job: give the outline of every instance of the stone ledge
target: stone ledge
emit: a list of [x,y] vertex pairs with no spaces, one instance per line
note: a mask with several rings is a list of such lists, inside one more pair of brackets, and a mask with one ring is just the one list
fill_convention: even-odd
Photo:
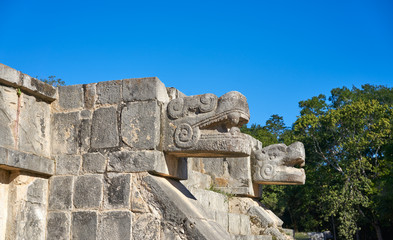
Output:
[[50,102],[56,100],[56,89],[52,86],[34,78],[30,77],[30,76],[5,65],[0,63],[0,84],[17,88],[20,88],[22,92],[25,92],[36,97],[45,101]]
[[13,150],[2,147],[0,147],[0,168],[12,170],[23,170],[40,174],[49,175],[54,175],[54,161],[50,159],[32,154],[21,152],[17,150]]

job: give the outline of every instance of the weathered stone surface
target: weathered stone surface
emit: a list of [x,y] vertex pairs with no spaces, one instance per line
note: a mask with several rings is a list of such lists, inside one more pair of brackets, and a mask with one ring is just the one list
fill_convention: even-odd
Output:
[[130,174],[124,174],[108,173],[105,177],[104,200],[104,208],[107,209],[126,208],[130,208],[130,200],[131,178]]
[[71,176],[55,176],[50,178],[49,201],[49,209],[52,210],[68,210],[72,209],[73,183],[73,177]]
[[160,220],[151,214],[147,213],[148,214],[140,214],[136,216],[133,220],[132,231],[132,236],[133,240],[158,239],[160,239]]
[[106,165],[106,157],[102,155],[103,154],[96,152],[98,153],[87,153],[83,155],[83,171],[87,173],[102,173],[105,171]]
[[39,155],[49,157],[50,155],[50,118],[51,114],[50,109],[50,105],[45,102],[39,101],[34,97],[24,94],[22,94],[20,98],[21,104],[20,114],[19,118],[18,131],[18,149],[25,152],[30,152]]
[[146,202],[139,191],[137,184],[139,185],[139,182],[136,181],[135,178],[134,179],[132,182],[131,204],[131,211],[135,213],[149,213],[150,211],[148,206]]
[[254,150],[252,159],[253,181],[260,184],[305,184],[305,174],[304,169],[295,168],[295,165],[304,166],[305,160],[305,152],[303,144],[299,142],[296,142],[288,146],[284,144],[276,144],[268,146],[259,150],[258,149]]
[[173,87],[167,87],[166,90],[167,88],[167,93],[170,101],[171,100],[178,98],[183,98],[187,96],[185,94],[181,92],[177,89]]
[[129,146],[136,149],[147,150],[152,149],[156,149],[159,143],[160,139],[160,119],[161,111],[156,101],[151,101],[149,102],[133,102],[129,103],[123,108],[121,118],[121,133],[123,142]]
[[[131,225],[132,221],[131,216],[131,211],[114,211],[112,212],[106,212],[102,213],[99,219],[98,231],[98,239],[101,240],[109,240],[107,239],[116,240],[130,239],[134,236],[131,235]],[[151,227],[149,230],[145,229],[144,233],[150,232]],[[144,238],[147,239],[149,238]]]
[[92,113],[92,111],[90,110],[85,110],[87,109],[80,111],[80,118],[83,119],[91,119]]
[[50,212],[48,213],[47,222],[47,239],[66,240],[70,239],[70,232],[71,220],[70,213],[60,212]]
[[23,169],[27,171],[50,175],[54,174],[54,164],[53,160],[35,155],[26,153],[20,152],[16,150],[12,150],[5,148],[0,147],[0,155],[4,156],[5,162],[4,160],[4,165],[17,168]]
[[84,102],[83,95],[84,95],[83,90],[83,86],[81,85],[73,85],[69,86],[62,86],[58,87],[59,99],[59,106],[62,108],[67,110],[74,109],[82,108],[84,106]]
[[272,236],[270,235],[255,235],[254,238],[254,240],[272,240]]
[[74,154],[78,153],[78,130],[80,125],[79,112],[72,112],[70,113],[54,113],[52,116],[52,141],[51,139],[52,147],[52,154]]
[[248,122],[249,118],[249,111],[246,99],[243,95],[237,92],[230,92],[218,98],[213,94],[198,95],[174,99],[170,101],[167,106],[164,131],[164,142],[163,146],[164,150],[170,154],[180,157],[242,157],[249,156],[251,152],[250,136],[240,133],[239,127]]
[[0,79],[9,83],[7,84],[11,84],[14,86],[23,84],[21,82],[21,72],[17,71],[17,70],[5,65],[0,63]]
[[82,157],[79,155],[60,155],[55,157],[56,165],[56,174],[59,175],[78,175],[80,170],[80,168],[82,161]]
[[228,231],[228,212],[226,211],[215,211],[215,221],[219,224],[227,231]]
[[[0,131],[1,135],[0,140],[0,146],[13,147],[15,146],[14,127],[16,118],[18,98],[15,89],[10,87],[2,86],[0,84]],[[0,63],[0,70],[2,65]]]
[[121,151],[117,152],[109,153],[108,171],[119,172],[134,172],[155,171],[161,172],[166,170],[166,165],[164,156],[162,152],[158,151]]
[[230,237],[228,233],[216,222],[207,220],[203,217],[208,215],[200,203],[194,199],[192,195],[183,185],[176,181],[153,176],[148,176],[142,179],[152,191],[158,202],[163,212],[164,219],[179,225],[184,225],[188,237],[192,239],[229,239]]
[[47,191],[48,183],[47,179],[38,178],[29,176],[19,175],[14,178],[10,186],[10,191],[9,196],[12,200],[12,204],[9,204],[7,225],[7,239],[35,239],[44,240],[45,238],[46,215],[47,203]]
[[54,87],[20,72],[3,64],[0,64],[0,83],[4,84],[8,86],[18,87],[27,92],[41,99],[46,101],[51,102],[55,100],[56,89]]
[[240,234],[243,235],[247,235],[251,234],[251,231],[250,220],[249,216],[241,214],[240,217]]
[[228,211],[228,201],[227,196],[223,195],[223,194],[212,191],[199,189],[197,189],[193,191],[194,195],[204,207],[209,209],[226,212]]
[[[11,180],[10,177],[10,172],[2,169],[0,169],[0,203],[2,207],[0,207],[0,239],[5,239],[7,222],[8,208],[8,202],[9,184]],[[1,155],[0,158],[1,160]]]
[[274,238],[272,239],[283,240],[287,240],[287,236],[279,231],[277,228],[270,227],[265,230],[265,234],[271,235]]
[[119,139],[117,121],[117,113],[116,108],[112,107],[106,108],[101,108],[94,111],[93,115],[92,124],[91,147],[99,149],[100,148],[104,148],[117,147],[119,144]]
[[79,212],[73,212],[72,215],[72,228],[71,226],[72,234],[72,239],[94,240],[98,239],[97,238],[97,216],[96,212],[88,211],[81,211]]
[[211,185],[212,187],[212,179],[210,175],[199,173],[201,172],[191,171],[188,171],[188,179],[183,181],[180,181],[189,189],[195,188],[204,189],[208,189]]
[[90,147],[91,133],[91,127],[92,121],[89,119],[83,119],[81,120],[80,133],[80,151],[81,153],[85,153],[89,151]]
[[102,190],[103,184],[102,179],[102,175],[86,175],[82,176],[76,177],[74,186],[74,190],[73,203],[75,207],[81,209],[92,208],[96,209],[100,207],[100,205],[102,198]]
[[96,88],[97,90],[97,95],[98,97],[97,102],[100,104],[109,104],[120,103],[122,94],[121,96],[122,81],[116,80],[114,81],[110,81],[102,82],[98,83]]
[[229,233],[236,235],[239,235],[241,232],[241,221],[240,214],[230,213],[228,213],[228,229]]
[[169,100],[167,92],[165,87],[163,83],[156,77],[152,77],[151,78],[147,78],[123,79],[123,100],[127,102],[132,101],[157,100],[161,102],[168,102]]
[[258,207],[259,205],[257,201],[257,200],[245,197],[232,197],[228,199],[229,205],[229,211],[233,213],[244,214],[248,214],[248,212],[250,208],[255,206]]
[[84,98],[85,102],[84,105],[86,109],[90,109],[93,108],[96,100],[96,83],[93,83],[89,84],[83,85],[84,89]]
[[252,217],[253,224],[257,225],[259,227],[265,228],[269,227],[274,226],[274,221],[268,212],[267,212],[261,207],[254,206],[249,209],[249,213],[248,214]]

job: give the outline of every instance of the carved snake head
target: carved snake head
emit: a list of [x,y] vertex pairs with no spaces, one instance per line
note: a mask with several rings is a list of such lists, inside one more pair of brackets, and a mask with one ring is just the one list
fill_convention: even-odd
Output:
[[165,133],[164,152],[181,157],[237,157],[250,156],[251,150],[249,136],[240,133],[239,127],[249,121],[249,112],[247,100],[241,93],[233,91],[225,94],[219,98],[213,94],[208,94],[198,95],[174,99],[168,103]]
[[304,145],[300,142],[296,142],[288,146],[284,144],[276,144],[254,151],[251,158],[253,173],[253,181],[260,184],[280,184],[284,185],[293,184],[305,184],[305,174],[304,169],[294,167],[297,166],[303,167],[305,164],[305,154]]

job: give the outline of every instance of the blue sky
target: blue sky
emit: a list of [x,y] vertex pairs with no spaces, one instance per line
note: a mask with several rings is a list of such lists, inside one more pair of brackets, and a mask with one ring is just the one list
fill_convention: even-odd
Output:
[[242,93],[248,98],[251,115],[250,123],[263,124],[273,114],[282,115],[287,125],[293,124],[299,114],[298,102],[322,93],[328,95],[332,88],[345,86],[350,87],[368,83],[393,87],[393,1],[310,1],[228,1],[186,1],[82,1],[0,0],[0,62],[35,77],[44,78],[52,74],[62,78],[68,85],[138,77],[157,76],[167,86],[175,87],[188,95],[213,93],[219,96],[233,89]]

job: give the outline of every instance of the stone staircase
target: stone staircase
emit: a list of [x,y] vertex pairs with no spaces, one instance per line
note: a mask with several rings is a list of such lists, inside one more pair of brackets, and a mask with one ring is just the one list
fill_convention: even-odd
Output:
[[228,194],[216,188],[212,187],[212,180],[210,175],[191,170],[189,167],[188,180],[182,182],[201,204],[209,215],[207,217],[221,225],[224,229],[230,233],[232,239],[247,240],[266,240],[275,239],[282,240],[293,239],[292,236],[287,235],[282,227],[283,222],[272,212],[264,207],[258,200],[248,197],[240,197]]

